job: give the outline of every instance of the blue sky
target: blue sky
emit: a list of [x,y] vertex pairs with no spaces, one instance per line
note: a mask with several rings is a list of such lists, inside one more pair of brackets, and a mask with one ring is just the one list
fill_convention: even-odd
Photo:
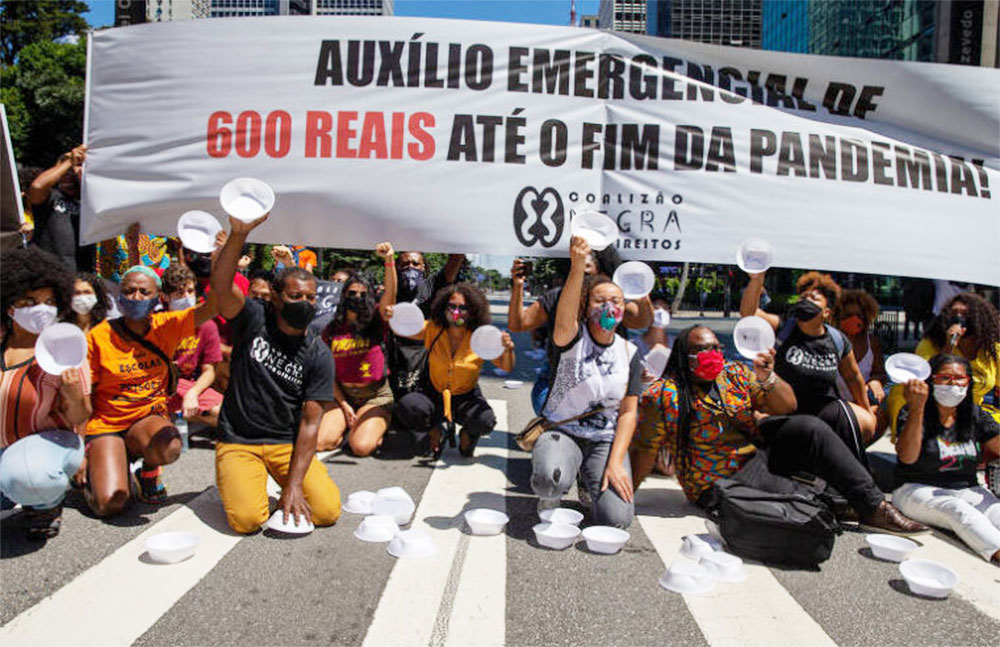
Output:
[[[568,25],[569,18],[570,0],[395,0],[395,15],[408,16],[486,20],[558,25]],[[89,0],[90,11],[85,16],[93,27],[111,26],[114,20],[114,0]],[[577,0],[577,15],[598,13],[599,0]]]

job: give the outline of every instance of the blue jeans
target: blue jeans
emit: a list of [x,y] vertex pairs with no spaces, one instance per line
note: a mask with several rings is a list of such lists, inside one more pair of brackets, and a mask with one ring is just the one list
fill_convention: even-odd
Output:
[[5,499],[29,507],[40,509],[52,509],[61,504],[72,477],[78,470],[84,458],[84,444],[79,435],[71,431],[56,430],[37,433],[21,439],[3,449],[0,455],[0,491]]
[[532,389],[531,396],[531,400],[534,412],[538,416],[542,415],[541,412],[547,398],[549,390],[549,372],[550,368],[547,362],[542,368],[537,377]]

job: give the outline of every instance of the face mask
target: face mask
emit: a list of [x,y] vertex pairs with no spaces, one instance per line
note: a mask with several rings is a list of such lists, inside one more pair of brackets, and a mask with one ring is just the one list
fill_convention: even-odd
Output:
[[202,254],[186,254],[185,260],[189,268],[196,277],[201,278],[206,278],[210,276],[211,272],[211,256]]
[[343,299],[344,307],[348,310],[353,311],[359,314],[362,310],[364,305],[364,301],[363,297],[355,295],[348,295]]
[[799,321],[809,321],[822,314],[822,308],[808,299],[802,298],[792,306],[789,311],[790,315]]
[[595,321],[604,331],[612,331],[619,324],[623,317],[623,309],[609,302],[604,302],[600,307],[591,311],[590,316],[591,320]]
[[849,335],[855,336],[863,332],[865,328],[864,322],[860,316],[853,315],[841,320],[840,325],[841,330],[842,330]]
[[936,402],[941,405],[947,407],[956,407],[964,400],[967,394],[968,386],[948,385],[943,385],[935,384],[933,387],[933,396]]
[[954,325],[959,325],[963,327],[966,327],[967,322],[965,317],[958,315],[955,315],[947,317],[946,321],[949,328]]
[[293,302],[284,302],[280,314],[287,324],[291,327],[298,330],[302,330],[306,329],[315,316],[316,309],[314,305],[307,301],[297,301]]
[[448,319],[454,326],[461,327],[465,325],[466,321],[465,317],[466,311],[459,309],[448,307]]
[[35,305],[35,306],[15,308],[13,312],[13,320],[22,328],[32,334],[39,334],[50,325],[55,322],[58,312],[57,308],[53,306],[44,304]]
[[[424,276],[422,271],[414,267],[409,267],[399,271],[399,284],[401,295],[406,295],[412,298],[424,281]],[[400,299],[403,300],[410,300],[408,299]]]
[[72,298],[71,307],[74,312],[81,315],[89,314],[97,304],[97,296],[93,294],[79,294],[81,295],[76,295]]
[[654,328],[666,328],[670,322],[670,314],[668,310],[661,308],[656,308],[654,311],[654,318],[652,326]]
[[179,311],[188,309],[194,307],[196,304],[196,300],[194,296],[190,296],[177,299],[170,300],[169,309],[172,311]]
[[157,301],[156,297],[148,299],[136,300],[128,298],[121,294],[117,298],[119,309],[124,317],[131,319],[137,320],[146,318],[152,311]]
[[695,363],[692,369],[693,374],[701,380],[712,381],[720,374],[724,366],[724,360],[723,353],[718,350],[710,350],[708,351],[702,351],[697,354]]

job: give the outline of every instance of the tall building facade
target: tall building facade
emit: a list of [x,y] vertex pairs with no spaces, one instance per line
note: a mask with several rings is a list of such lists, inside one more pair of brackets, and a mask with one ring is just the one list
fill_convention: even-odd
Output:
[[760,48],[761,44],[763,0],[648,0],[648,34],[653,35],[721,45]]
[[601,0],[598,12],[598,28],[603,29],[630,33],[647,34],[647,0]]
[[587,28],[599,28],[599,16],[592,14],[586,14],[581,16],[579,26]]
[[313,7],[312,13],[316,15],[393,15],[393,0],[309,0]]
[[975,65],[997,67],[1000,0],[764,0],[762,49],[813,54]]

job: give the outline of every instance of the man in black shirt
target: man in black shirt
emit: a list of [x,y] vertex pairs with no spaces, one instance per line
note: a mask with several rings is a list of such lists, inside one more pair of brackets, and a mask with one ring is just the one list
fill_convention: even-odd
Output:
[[211,295],[218,295],[218,309],[231,325],[233,345],[230,383],[220,412],[216,462],[217,487],[231,528],[240,533],[256,532],[269,518],[269,503],[265,487],[268,473],[283,487],[278,506],[286,523],[291,519],[295,525],[311,520],[316,525],[332,525],[341,513],[340,492],[315,454],[320,418],[334,403],[334,363],[329,349],[318,336],[306,333],[315,312],[317,279],[307,271],[296,267],[284,269],[275,279],[269,303],[246,299],[241,291],[232,289],[236,263],[248,233],[265,220],[266,216],[249,224],[230,218],[231,232],[215,263],[228,271],[211,274]]
[[58,256],[68,270],[93,272],[95,268],[94,245],[78,247],[80,223],[80,185],[86,153],[86,146],[78,146],[71,151],[63,154],[55,165],[39,174],[30,184],[28,196],[35,225],[33,241],[37,246]]

